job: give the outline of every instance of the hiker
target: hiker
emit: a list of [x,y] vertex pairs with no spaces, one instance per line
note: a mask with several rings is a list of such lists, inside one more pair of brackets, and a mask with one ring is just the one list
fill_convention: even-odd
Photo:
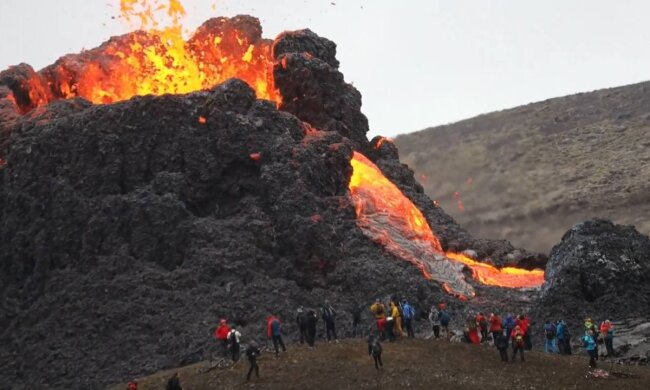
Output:
[[395,330],[394,332],[395,326],[395,318],[391,316],[385,318],[385,322],[384,331],[389,342],[394,342],[396,339]]
[[363,334],[360,326],[361,322],[362,307],[355,303],[350,311],[352,316],[352,337],[354,338]]
[[393,333],[396,338],[403,336],[402,325],[402,314],[400,311],[399,305],[392,299],[390,303],[391,316],[393,319]]
[[483,343],[488,341],[488,322],[486,318],[481,311],[477,315],[476,319],[476,323],[478,324],[480,332],[481,338],[480,342]]
[[614,334],[614,330],[610,320],[606,320],[601,323],[600,328],[600,332],[603,338],[605,345],[607,353],[607,357],[610,358],[614,356],[613,342]]
[[551,321],[547,320],[544,325],[545,344],[544,349],[546,353],[557,353],[557,345],[556,330],[556,326]]
[[129,381],[127,385],[127,390],[138,390],[138,382],[136,381]]
[[[489,324],[489,329],[492,335],[493,342],[496,344],[498,336],[503,333],[502,321],[500,316],[498,314],[492,313],[491,313],[488,320]],[[506,344],[508,343],[507,338],[506,336]]]
[[247,380],[248,382],[254,369],[257,378],[259,378],[259,367],[257,363],[257,358],[261,353],[256,341],[251,341],[245,352],[248,359],[250,368],[247,374],[246,382]]
[[224,358],[228,356],[228,333],[231,331],[227,323],[226,319],[221,319],[219,324],[215,331],[214,336],[217,341],[219,346],[221,350],[221,354]]
[[238,362],[240,355],[240,343],[241,333],[233,327],[228,334],[227,339],[228,339],[229,347],[231,355],[232,362]]
[[377,370],[378,370],[380,366],[383,367],[383,363],[381,358],[382,352],[382,348],[380,343],[377,337],[371,334],[370,334],[368,338],[368,354],[373,357],[374,363]]
[[599,331],[595,324],[593,322],[591,318],[586,318],[584,323],[585,333],[587,333],[591,330],[593,333],[593,338],[595,342],[596,340],[595,351],[595,359],[598,360],[598,343],[597,343],[599,336]]
[[174,373],[174,375],[169,379],[167,383],[166,390],[182,390],[182,388],[180,384],[180,381],[178,377],[178,373]]
[[304,342],[306,338],[307,333],[306,320],[307,319],[306,314],[304,311],[304,307],[300,305],[296,311],[296,323],[298,327],[299,331],[299,338],[300,344],[304,344]]
[[492,334],[494,343],[499,352],[500,356],[502,362],[508,362],[508,355],[507,351],[509,343],[508,342],[508,338],[504,330],[499,332],[495,332]]
[[520,326],[520,327],[524,333],[524,346],[526,350],[532,350],[532,343],[529,329],[530,325],[527,315],[520,314],[518,318],[516,319],[515,324]]
[[286,352],[286,348],[283,342],[281,331],[281,323],[279,319],[271,314],[267,318],[267,333],[268,337],[272,339],[275,351],[276,358],[279,354],[278,343],[282,348],[283,352]]
[[316,325],[318,318],[313,309],[309,309],[306,314],[305,318],[306,328],[306,340],[309,348],[313,348],[314,346],[316,335]]
[[597,353],[597,344],[594,331],[590,328],[582,338],[583,344],[590,358],[589,365],[592,369],[596,367]]
[[336,334],[335,327],[335,320],[336,312],[333,308],[328,300],[324,300],[326,301],[321,309],[321,316],[325,322],[326,328],[326,333],[327,341],[331,342],[332,337],[337,343],[339,342]]
[[435,305],[431,307],[428,319],[429,319],[430,323],[432,327],[432,336],[436,339],[438,339],[440,335],[440,327],[441,323],[440,316],[440,312],[436,309]]
[[438,307],[440,307],[440,324],[442,333],[444,333],[444,338],[448,340],[450,339],[449,331],[450,315],[445,304],[442,304]]
[[513,329],[514,329],[516,325],[515,320],[512,315],[513,314],[507,314],[507,315],[502,325],[505,330],[509,340],[510,339],[511,339]]
[[407,300],[403,300],[403,304],[402,307],[407,335],[410,338],[414,338],[414,333],[412,325],[412,321],[414,320],[415,316],[415,309],[409,304]]
[[480,344],[479,328],[476,319],[474,315],[470,313],[466,320],[466,327],[465,332],[466,330],[467,341],[473,344]]
[[[373,315],[375,319],[378,331],[382,340],[384,340],[385,334],[385,329],[386,308],[379,298],[377,298],[374,304],[370,305],[370,310]],[[381,327],[380,325],[381,322]]]
[[563,355],[567,354],[566,349],[565,339],[566,331],[566,325],[563,320],[559,320],[556,324],[556,331],[557,345],[559,353]]
[[519,350],[520,353],[520,361],[524,363],[524,349],[525,345],[524,338],[524,333],[520,326],[516,325],[512,331],[511,336],[513,349],[512,362],[514,362],[516,355]]

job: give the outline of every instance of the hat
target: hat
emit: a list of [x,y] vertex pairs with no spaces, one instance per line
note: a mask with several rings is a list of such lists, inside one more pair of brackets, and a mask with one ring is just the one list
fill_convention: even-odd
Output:
[[221,319],[220,322],[220,324],[226,324],[227,323],[226,319]]

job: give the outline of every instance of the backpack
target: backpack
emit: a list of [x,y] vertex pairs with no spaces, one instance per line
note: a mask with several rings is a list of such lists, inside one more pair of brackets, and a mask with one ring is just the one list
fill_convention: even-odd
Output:
[[524,343],[523,334],[521,333],[517,333],[515,336],[515,342],[516,346],[521,347],[525,344]]
[[446,311],[442,311],[440,314],[440,321],[443,326],[448,326],[450,320],[449,315]]
[[229,339],[230,343],[234,345],[235,344],[237,344],[237,339],[236,332],[232,330]]
[[380,304],[379,303],[376,307],[376,314],[379,315],[384,315],[384,306]]
[[556,333],[556,329],[554,325],[553,327],[553,324],[546,324],[544,328],[547,339],[548,339],[550,340],[554,338]]

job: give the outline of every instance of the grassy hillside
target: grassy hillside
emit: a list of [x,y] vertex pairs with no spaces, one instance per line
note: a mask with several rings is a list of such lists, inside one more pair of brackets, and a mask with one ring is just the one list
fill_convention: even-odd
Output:
[[571,225],[586,218],[596,216],[608,218],[618,223],[635,225],[644,235],[650,233],[650,81],[639,84],[552,99],[515,108],[483,115],[456,123],[399,136],[394,140],[400,151],[401,159],[413,169],[426,192],[473,234],[484,237],[508,239],[518,246],[547,253]]
[[[363,340],[348,340],[338,344],[319,344],[315,350],[309,350],[303,346],[288,346],[289,351],[275,360],[271,354],[264,354],[260,360],[260,378],[244,382],[249,363],[241,361],[231,369],[216,369],[202,374],[207,363],[200,363],[183,368],[163,372],[138,380],[141,390],[164,389],[167,379],[177,372],[184,389],[197,390],[243,388],[301,389],[414,388],[459,389],[567,389],[571,388],[608,389],[646,389],[650,379],[650,370],[642,367],[621,366],[601,363],[601,367],[607,371],[624,374],[625,378],[596,379],[587,375],[587,358],[581,355],[571,356],[552,356],[537,352],[527,353],[525,363],[500,363],[497,350],[486,345],[472,345],[439,341],[417,339],[384,344],[384,368],[376,371]],[[119,384],[109,389],[121,390],[126,388],[126,384]]]

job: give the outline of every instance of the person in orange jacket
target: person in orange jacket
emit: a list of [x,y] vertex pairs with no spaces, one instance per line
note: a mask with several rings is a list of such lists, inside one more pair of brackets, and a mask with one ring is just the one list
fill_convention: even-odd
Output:
[[230,328],[227,323],[226,319],[221,319],[219,324],[215,331],[214,336],[221,349],[221,353],[224,357],[228,357],[228,335],[230,331]]
[[521,314],[516,321],[516,324],[520,326],[524,334],[524,341],[525,349],[528,350],[532,350],[532,343],[529,330],[530,322],[527,315],[525,315]]

